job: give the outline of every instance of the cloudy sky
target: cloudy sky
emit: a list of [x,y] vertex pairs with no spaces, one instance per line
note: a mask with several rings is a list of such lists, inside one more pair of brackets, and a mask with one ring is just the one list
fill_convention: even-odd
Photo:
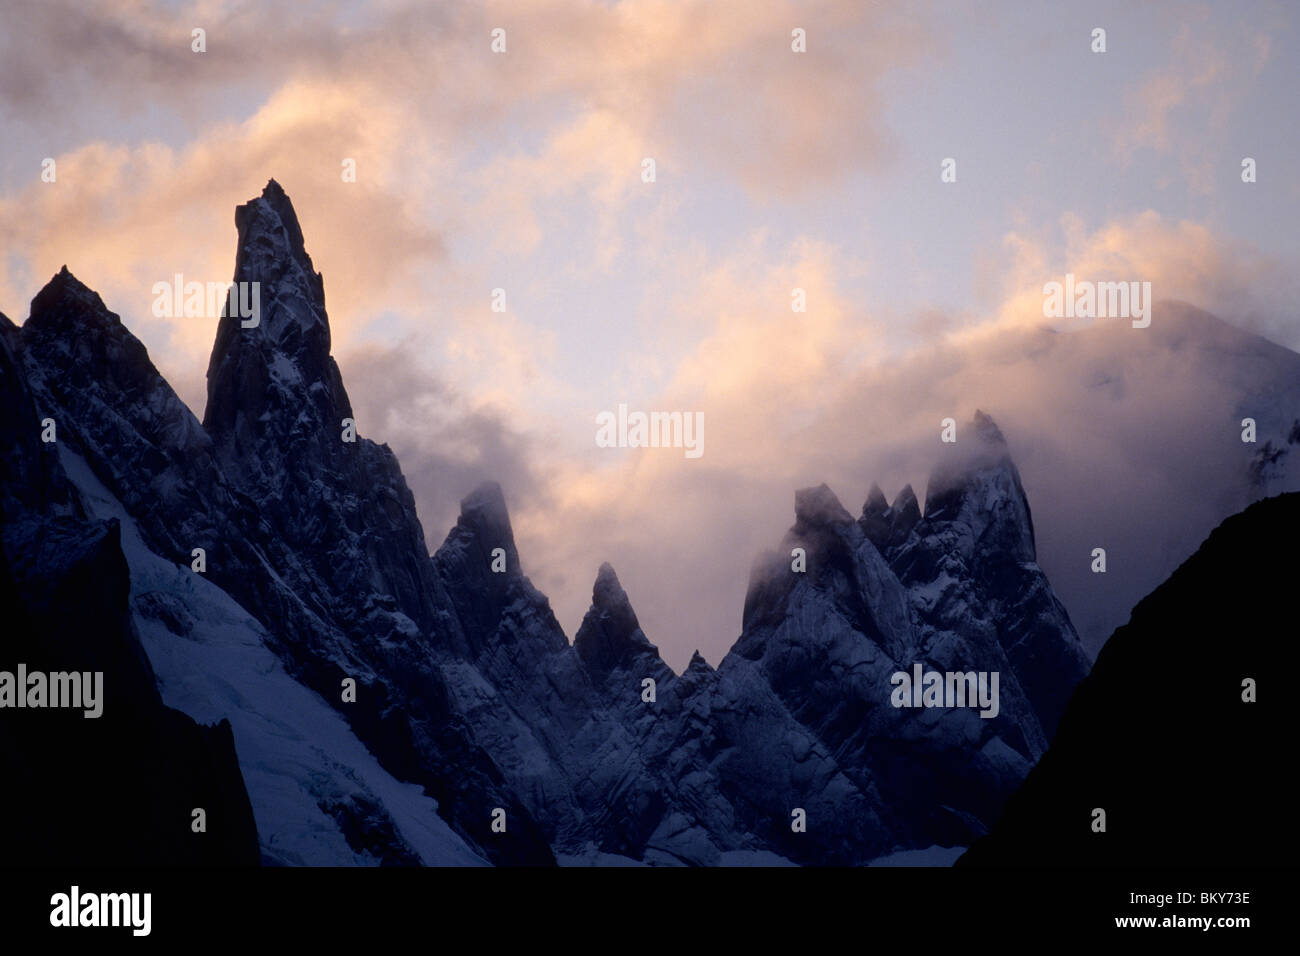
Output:
[[[855,514],[874,480],[892,497],[908,481],[921,493],[939,448],[939,419],[984,409],[1000,422],[1024,473],[1044,565],[1092,645],[1237,502],[1229,486],[1242,451],[1231,425],[1242,395],[1285,360],[1272,354],[1217,376],[1223,362],[1174,348],[1186,310],[1155,311],[1152,328],[1042,330],[1042,284],[1065,275],[1151,282],[1156,300],[1182,300],[1289,348],[1298,349],[1300,17],[1290,3],[907,3],[666,0],[331,4],[200,2],[5,0],[0,46],[0,310],[22,322],[31,297],[64,263],[117,311],[198,416],[216,321],[152,316],[152,285],[177,273],[203,282],[230,279],[235,261],[233,211],[274,176],[292,197],[326,292],[337,355],[364,434],[397,451],[434,549],[455,519],[458,500],[487,477],[505,487],[525,568],[573,635],[601,561],[614,564],[649,636],[679,670],[697,646],[715,664],[737,635],[750,562],[791,524],[794,489],[826,480]],[[596,447],[595,416],[618,407],[704,413],[704,453]],[[1115,550],[1119,569],[1098,582],[1076,574],[1093,537]],[[1246,355],[1245,340],[1198,324],[1224,355]],[[1242,158],[1256,160],[1257,183],[1242,183]],[[806,290],[807,312],[791,311],[792,288]],[[791,51],[793,29],[806,31],[806,53]],[[955,159],[956,182],[940,181],[944,159]],[[1094,28],[1106,30],[1106,52],[1092,52]],[[492,52],[493,29],[505,30],[506,52]],[[495,288],[506,290],[506,312],[491,310]],[[205,30],[206,52],[192,50],[194,28]],[[55,159],[55,182],[41,181],[45,159]]]

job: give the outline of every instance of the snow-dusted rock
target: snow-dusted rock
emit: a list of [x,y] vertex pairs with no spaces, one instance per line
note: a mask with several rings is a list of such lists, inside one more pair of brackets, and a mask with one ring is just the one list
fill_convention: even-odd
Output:
[[[1037,565],[1029,506],[999,429],[982,414],[930,482],[924,514],[909,487],[890,505],[876,487],[856,520],[825,485],[796,493],[795,523],[778,549],[755,562],[738,641],[715,670],[697,654],[680,676],[665,665],[611,566],[597,571],[591,606],[571,645],[546,600],[525,576],[502,489],[490,481],[465,496],[458,521],[431,557],[403,473],[389,448],[343,430],[354,414],[331,350],[322,276],[314,269],[290,200],[276,182],[237,210],[236,283],[258,283],[259,322],[222,316],[208,371],[208,405],[201,425],[179,400],[119,318],[65,269],[37,297],[21,331],[4,321],[30,406],[58,419],[61,467],[50,466],[26,430],[12,435],[10,507],[37,511],[44,519],[97,517],[118,522],[131,575],[131,611],[165,701],[202,721],[229,719],[268,862],[523,863],[637,861],[668,865],[861,864],[902,852],[966,845],[983,833],[1045,746],[1086,661],[1068,618]],[[1000,712],[985,720],[973,708],[895,708],[890,676],[918,664],[940,670],[999,672]],[[189,571],[192,549],[205,549],[206,571]],[[339,693],[345,677],[357,681],[355,702]],[[495,809],[505,810],[506,832],[491,827]]]

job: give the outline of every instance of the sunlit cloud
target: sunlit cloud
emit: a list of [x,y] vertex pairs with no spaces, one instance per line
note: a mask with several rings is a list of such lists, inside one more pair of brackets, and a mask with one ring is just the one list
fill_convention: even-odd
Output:
[[[980,83],[992,52],[985,8],[885,4],[642,0],[326,5],[303,17],[299,4],[11,2],[0,38],[0,106],[10,143],[0,166],[0,309],[21,322],[29,299],[63,264],[103,295],[198,414],[216,320],[153,318],[151,286],[178,273],[205,281],[230,278],[236,249],[233,211],[275,177],[293,198],[315,267],[323,273],[335,348],[364,435],[392,445],[412,486],[431,548],[455,520],[458,500],[485,478],[503,483],[525,566],[572,634],[601,561],[614,563],[648,634],[678,668],[698,646],[715,662],[736,637],[750,560],[789,526],[794,489],[827,480],[854,513],[871,483],[924,490],[940,418],[987,410],[1002,424],[1025,473],[1052,579],[1083,608],[1090,600],[1069,559],[1090,532],[1055,505],[1073,494],[1087,513],[1174,522],[1171,502],[1226,493],[1239,464],[1186,422],[1236,402],[1247,383],[1194,384],[1187,362],[1155,347],[1175,330],[1158,310],[1144,340],[1111,328],[1044,333],[1043,284],[1069,272],[1095,280],[1149,280],[1158,303],[1179,299],[1296,349],[1296,178],[1285,176],[1295,132],[1240,128],[1243,116],[1283,114],[1269,73],[1295,54],[1295,25],[1273,6],[1242,19],[1212,8],[1187,8],[1180,30],[1153,35],[1141,11],[1111,10],[1111,49],[1095,80],[1114,83],[1115,99],[1088,113],[1065,93],[1059,99],[1083,148],[1063,166],[1041,165],[1030,182],[965,157],[991,156],[1010,131],[1040,128],[1034,100],[997,99]],[[704,456],[689,461],[676,449],[598,449],[594,416],[619,404],[704,414]],[[1142,573],[1122,576],[1116,607],[1159,578],[1222,500],[1182,521],[1178,540],[1148,536]],[[1087,45],[1051,12],[1018,11],[997,24],[1019,50]],[[920,92],[980,118],[970,132],[909,125]],[[1246,153],[1270,148],[1256,192],[1227,198],[1213,187]],[[958,218],[986,226],[991,240],[955,259],[946,241]],[[960,198],[936,205],[938,159],[961,155]],[[1279,217],[1263,229],[1229,221],[1252,200]],[[1103,184],[1097,197],[1058,197],[1076,178]],[[1121,507],[1104,499],[1110,485],[1148,489]],[[1121,187],[1157,164],[1138,201]],[[1049,56],[1042,82],[1073,90]],[[43,158],[57,161],[57,185],[39,180]],[[506,29],[508,53],[491,52],[494,27]],[[206,29],[207,53],[190,50],[193,27]],[[791,50],[792,29],[806,30],[807,53]],[[510,303],[503,313],[489,305],[499,287]]]

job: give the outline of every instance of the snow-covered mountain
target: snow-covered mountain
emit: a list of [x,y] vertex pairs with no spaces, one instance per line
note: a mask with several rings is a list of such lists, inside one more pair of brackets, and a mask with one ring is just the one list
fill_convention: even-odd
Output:
[[[203,723],[228,720],[267,863],[428,863],[856,864],[935,847],[963,847],[984,833],[1045,748],[1088,661],[1068,617],[1038,566],[1030,509],[1003,436],[983,414],[932,476],[924,513],[908,488],[889,506],[876,488],[856,520],[825,485],[795,494],[795,523],[778,549],[754,564],[739,640],[714,670],[698,654],[680,675],[663,664],[612,567],[598,569],[590,608],[571,644],[546,600],[523,573],[502,489],[489,482],[470,493],[443,544],[430,556],[410,492],[392,451],[352,432],[352,408],[331,351],[322,277],[313,269],[291,202],[276,182],[238,210],[235,281],[260,284],[260,322],[246,328],[235,314],[221,318],[208,372],[208,405],[201,424],[178,398],[116,314],[64,268],[33,301],[27,323],[6,333],[29,409],[5,398],[27,455],[4,485],[13,509],[52,523],[67,509],[116,526],[130,581],[130,614],[164,703]],[[943,672],[995,672],[1001,678],[997,713],[985,719],[972,707],[895,707],[892,676],[916,667]],[[58,423],[55,445],[33,444],[45,417]],[[28,538],[5,534],[6,556],[21,558]],[[35,484],[44,496],[21,502],[22,487]]]

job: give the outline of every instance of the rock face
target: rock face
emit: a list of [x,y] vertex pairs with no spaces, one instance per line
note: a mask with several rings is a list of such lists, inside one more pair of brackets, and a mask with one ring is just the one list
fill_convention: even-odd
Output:
[[[18,331],[0,314],[0,396],[5,454],[0,461],[0,508],[4,530],[0,542],[0,599],[6,609],[6,624],[0,644],[0,669],[14,675],[21,663],[29,673],[99,672],[103,678],[98,717],[86,718],[84,709],[0,709],[0,761],[5,769],[5,786],[0,789],[0,819],[7,820],[6,862],[22,866],[113,865],[255,865],[258,861],[258,836],[227,721],[206,727],[162,702],[130,612],[128,571],[117,522],[89,519],[53,451],[38,438],[42,430],[20,366]],[[205,810],[205,832],[192,831],[194,808]]]
[[[1115,632],[1065,710],[1055,740],[988,835],[970,847],[958,866],[1112,866],[1225,867],[1293,865],[1297,842],[1293,832],[1276,824],[1288,811],[1289,775],[1279,750],[1290,704],[1285,690],[1267,676],[1296,674],[1295,614],[1285,597],[1300,577],[1300,562],[1293,545],[1300,528],[1300,494],[1290,493],[1258,502],[1218,527],[1191,558],[1134,609],[1131,620]],[[1104,811],[1104,832],[1096,830],[1098,809]],[[1254,681],[1253,701],[1247,702],[1247,679]]]
[[982,659],[1000,647],[1029,702],[1038,727],[1024,726],[1026,753],[1036,757],[1052,736],[1070,694],[1088,670],[1087,657],[1062,604],[1057,600],[1036,561],[1034,534],[1028,502],[1001,432],[989,417],[977,411],[973,425],[974,442],[959,446],[959,454],[931,477],[923,520],[917,514],[914,499],[898,509],[897,534],[878,545],[913,598],[924,641],[943,644],[942,634],[957,634],[979,650]]
[[[21,332],[26,372],[39,402],[59,423],[60,450],[77,455],[133,521],[147,550],[188,567],[195,547],[206,551],[206,578],[253,615],[288,673],[339,710],[365,745],[396,778],[418,784],[477,855],[499,862],[552,863],[549,846],[488,755],[475,745],[461,715],[453,710],[435,649],[452,641],[444,608],[449,605],[429,564],[413,501],[390,450],[366,440],[343,442],[341,421],[350,408],[329,349],[321,283],[303,252],[296,218],[277,184],[271,183],[262,197],[240,208],[239,281],[262,282],[260,323],[246,329],[233,317],[223,319],[212,359],[208,427],[199,424],[151,364],[143,347],[95,295],[64,270],[37,296]],[[506,809],[510,824],[506,833],[491,832],[491,812]],[[358,683],[355,703],[342,703],[343,679]]]
[[[756,565],[746,602],[743,633],[718,671],[726,675],[751,663],[795,720],[833,757],[847,789],[864,802],[869,822],[836,862],[860,862],[897,848],[963,845],[980,835],[1043,750],[1071,690],[1087,671],[1086,657],[1065,613],[1035,562],[1032,522],[1019,479],[999,432],[988,417],[977,412],[971,444],[932,476],[924,518],[909,487],[902,490],[891,509],[875,488],[856,522],[825,485],[797,493],[796,522],[779,550]],[[998,713],[988,720],[970,708],[898,709],[890,700],[892,674],[911,671],[918,662],[926,672],[997,672],[1000,687]],[[789,793],[791,801],[815,799],[815,787]],[[792,570],[798,550],[806,557],[806,571]]]
[[[237,212],[236,282],[257,288],[257,322],[222,316],[208,372],[208,405],[201,425],[179,400],[117,317],[64,269],[37,297],[9,357],[0,398],[27,417],[6,420],[7,496],[42,521],[117,521],[129,569],[130,612],[165,698],[202,719],[229,717],[268,863],[539,863],[603,861],[610,854],[655,864],[860,864],[897,850],[964,845],[982,835],[1048,743],[1087,661],[1066,615],[1037,566],[1030,510],[1000,432],[980,414],[965,445],[934,473],[924,514],[909,488],[890,505],[876,488],[856,520],[825,486],[799,491],[787,540],[754,566],[739,639],[715,670],[697,655],[680,676],[664,665],[611,566],[598,569],[589,610],[571,644],[522,567],[502,489],[491,482],[470,492],[442,546],[429,556],[411,495],[392,452],[359,435],[331,346],[322,277],[313,269],[292,204],[275,181]],[[892,676],[917,666],[942,672],[998,672],[998,714],[986,720],[973,708],[894,707]],[[41,450],[35,407],[58,421],[58,453]],[[40,545],[15,536],[12,553],[28,559]]]
[[[1035,562],[1032,522],[1018,476],[995,425],[981,414],[973,425],[974,442],[963,460],[936,471],[925,518],[908,489],[890,509],[876,490],[857,522],[825,486],[797,493],[796,521],[781,549],[757,562],[746,603],[743,634],[715,672],[698,656],[681,676],[672,673],[641,629],[627,594],[608,564],[599,569],[590,608],[570,647],[544,599],[522,574],[501,490],[488,484],[464,499],[460,520],[432,560],[459,624],[447,681],[480,740],[563,856],[589,849],[660,863],[716,864],[771,853],[799,863],[858,864],[899,849],[968,843],[982,834],[1042,751],[1074,684],[1086,673],[1087,661],[1066,615]],[[892,675],[918,664],[941,671],[998,671],[1000,678],[999,713],[985,720],[974,709],[926,710],[891,706]],[[806,570],[794,571],[790,555],[798,547],[806,554]],[[802,811],[807,829],[792,829],[794,811]]]

